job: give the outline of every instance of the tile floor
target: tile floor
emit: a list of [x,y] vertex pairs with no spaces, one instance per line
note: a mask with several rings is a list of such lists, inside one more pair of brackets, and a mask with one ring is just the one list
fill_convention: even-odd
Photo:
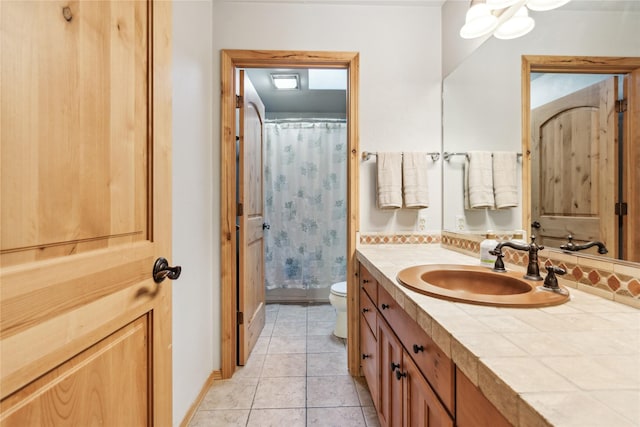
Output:
[[321,427],[379,427],[376,413],[364,379],[351,377],[347,370],[346,340],[336,338],[332,333],[335,320],[335,310],[328,304],[299,305],[281,304],[268,304],[266,311],[266,325],[246,365],[238,370],[231,379],[216,381],[206,395],[190,423],[190,427],[225,427],[230,426],[273,427]]

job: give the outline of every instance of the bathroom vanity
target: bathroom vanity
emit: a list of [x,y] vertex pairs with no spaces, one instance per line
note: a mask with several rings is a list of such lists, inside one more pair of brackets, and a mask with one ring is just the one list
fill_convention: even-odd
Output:
[[424,264],[443,264],[478,265],[477,259],[434,245],[363,245],[358,248],[361,367],[383,426],[499,426],[604,425],[631,426],[640,424],[640,373],[637,368],[640,364],[640,310],[570,288],[572,299],[559,306],[536,308],[501,308],[448,301],[420,294],[400,284],[396,278],[399,272],[408,267]]

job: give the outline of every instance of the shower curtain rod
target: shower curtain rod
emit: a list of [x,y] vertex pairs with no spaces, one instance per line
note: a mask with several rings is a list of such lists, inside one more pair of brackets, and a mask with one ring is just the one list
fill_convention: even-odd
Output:
[[346,119],[332,118],[281,118],[277,119],[265,119],[265,123],[287,123],[306,122],[310,122],[319,123],[323,122],[342,123],[346,123]]

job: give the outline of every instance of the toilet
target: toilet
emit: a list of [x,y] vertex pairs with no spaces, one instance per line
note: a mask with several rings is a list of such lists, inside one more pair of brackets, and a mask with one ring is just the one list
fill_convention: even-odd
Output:
[[347,338],[347,281],[335,283],[331,286],[329,300],[331,304],[337,312],[336,323],[333,334],[337,337],[342,338]]

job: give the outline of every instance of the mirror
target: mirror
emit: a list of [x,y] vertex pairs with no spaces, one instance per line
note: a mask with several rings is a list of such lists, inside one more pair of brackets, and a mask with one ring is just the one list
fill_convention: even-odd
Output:
[[[523,149],[530,154],[530,184],[523,193],[523,200],[530,200],[530,215],[524,222],[535,222],[539,227],[535,232],[540,243],[550,247],[571,247],[572,243],[587,253],[631,261],[640,261],[640,245],[636,243],[636,233],[640,220],[638,209],[638,186],[640,175],[638,164],[640,130],[638,126],[640,87],[640,58],[578,57],[531,57],[523,56]],[[584,247],[589,242],[601,242],[596,246]]]
[[[508,231],[522,229],[528,230],[532,218],[530,199],[530,181],[529,132],[523,133],[523,111],[522,106],[525,91],[522,85],[523,67],[522,55],[535,54],[553,56],[564,55],[638,57],[640,53],[636,42],[640,37],[640,3],[624,2],[606,2],[607,10],[602,10],[604,2],[573,1],[562,8],[535,15],[536,29],[524,37],[507,41],[490,38],[470,55],[443,80],[443,152],[464,152],[475,150],[524,152],[523,160],[517,167],[519,184],[521,174],[527,183],[524,189],[519,185],[519,195],[522,202],[518,207],[502,210],[464,210],[462,188],[464,156],[455,156],[443,162],[443,229],[449,231],[483,233],[490,229]],[[534,72],[549,72],[555,70],[540,68]],[[593,72],[593,70],[583,69],[575,73]],[[527,105],[529,90],[526,86]],[[607,72],[601,69],[595,73]]]

